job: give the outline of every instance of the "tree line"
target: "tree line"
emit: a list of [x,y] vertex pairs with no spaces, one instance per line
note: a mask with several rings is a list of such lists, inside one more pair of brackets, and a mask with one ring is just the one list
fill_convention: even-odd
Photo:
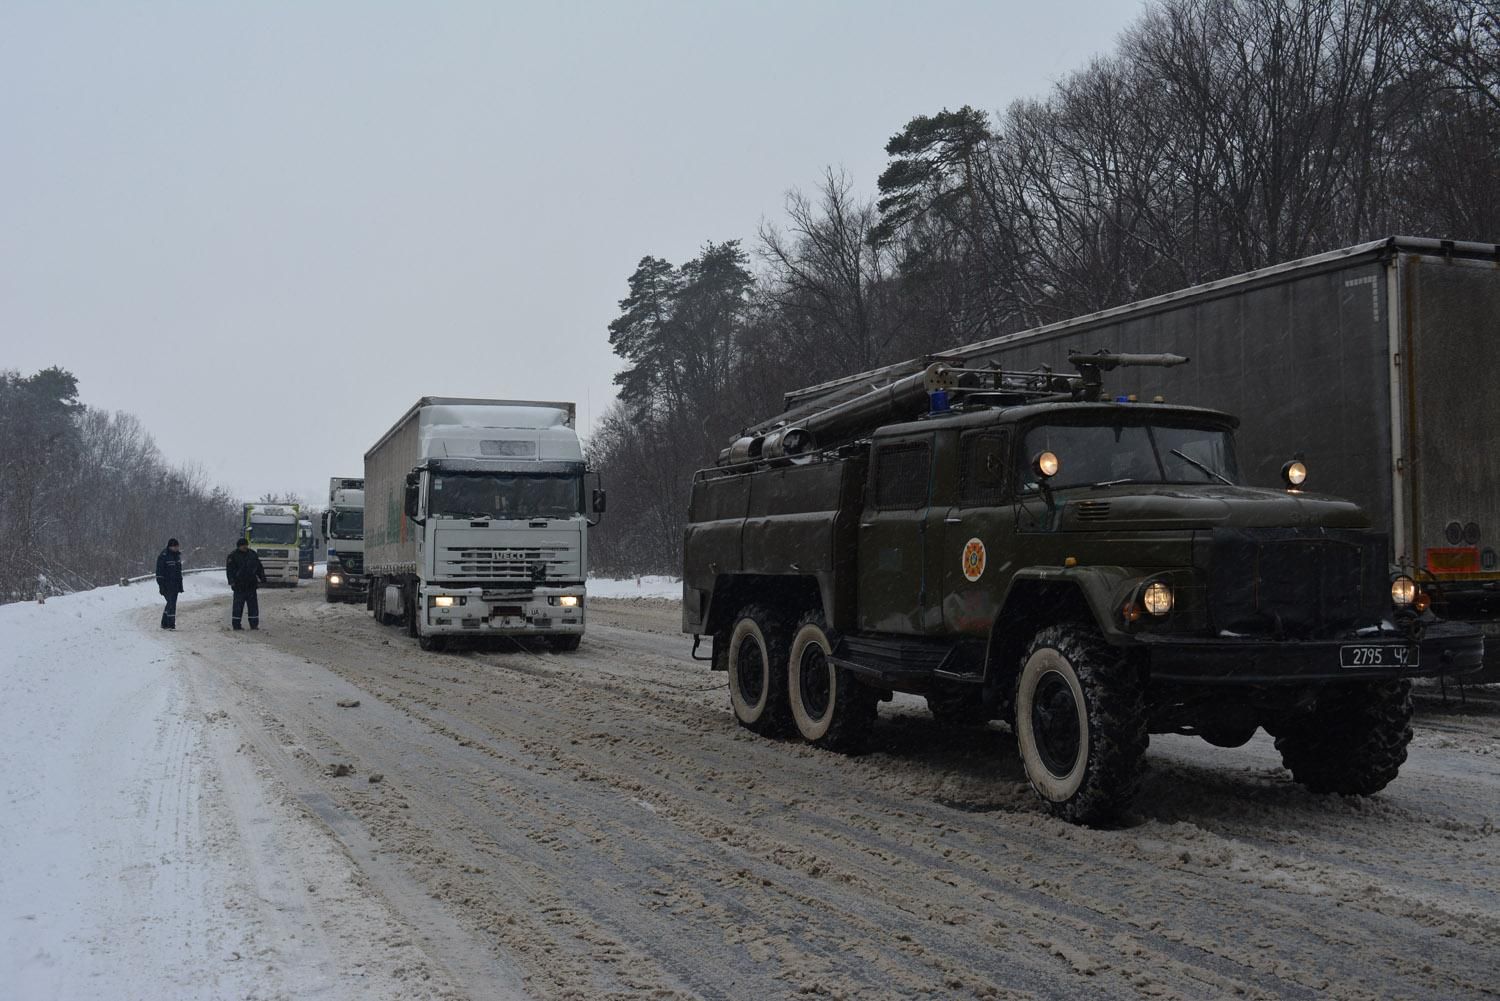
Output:
[[588,447],[611,488],[611,514],[594,536],[595,566],[619,573],[678,572],[691,473],[710,463],[738,429],[780,411],[782,392],[818,381],[1122,304],[1312,254],[1398,234],[1490,241],[1500,240],[1500,3],[1495,0],[1160,0],[1122,34],[1112,54],[1094,59],[1040,95],[991,113],[968,106],[914,117],[890,139],[874,197],[862,197],[847,174],[830,168],[812,191],[792,190],[780,223],[764,223],[751,241],[711,242],[683,265],[647,255],[630,276],[608,339],[621,361],[618,401],[598,423]]
[[0,370],[0,602],[33,599],[37,593],[55,594],[115,583],[122,577],[153,573],[156,556],[170,536],[182,540],[185,567],[216,565],[231,545],[239,522],[239,503],[223,488],[210,485],[200,467],[169,465],[136,416],[90,408],[79,399],[76,377],[55,366],[24,377],[16,370]]

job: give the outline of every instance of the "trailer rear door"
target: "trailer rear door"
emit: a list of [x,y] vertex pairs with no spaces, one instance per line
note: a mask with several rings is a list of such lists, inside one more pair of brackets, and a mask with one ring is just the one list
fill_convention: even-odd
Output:
[[1405,255],[1401,258],[1405,340],[1402,360],[1407,391],[1405,418],[1412,488],[1410,518],[1414,556],[1420,568],[1446,581],[1500,580],[1500,377],[1500,261],[1426,255]]

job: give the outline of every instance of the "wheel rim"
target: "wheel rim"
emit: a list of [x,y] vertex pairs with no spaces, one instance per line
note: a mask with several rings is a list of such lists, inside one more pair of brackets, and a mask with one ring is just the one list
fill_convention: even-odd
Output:
[[830,670],[826,655],[818,643],[809,643],[800,658],[798,686],[802,707],[812,720],[821,720],[826,714],[829,706],[831,685]]
[[1072,688],[1064,677],[1056,671],[1048,671],[1038,680],[1032,700],[1031,725],[1038,754],[1043,764],[1051,774],[1060,778],[1066,777],[1074,768],[1081,746],[1078,706]]
[[758,705],[765,691],[765,659],[760,645],[753,636],[746,636],[741,642],[737,651],[736,664],[737,685],[742,699],[749,707]]

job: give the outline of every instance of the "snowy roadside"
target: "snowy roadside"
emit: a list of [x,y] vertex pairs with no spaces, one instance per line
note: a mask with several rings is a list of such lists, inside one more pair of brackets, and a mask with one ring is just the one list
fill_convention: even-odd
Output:
[[[199,705],[194,673],[205,669],[206,634],[219,632],[227,587],[216,574],[188,575],[175,634],[144,627],[161,601],[150,581],[0,608],[0,853],[0,978],[10,998],[414,997],[452,994],[444,979],[409,942],[400,922],[366,887],[356,866],[249,751],[234,721],[214,705]],[[680,597],[680,581],[666,577],[589,581],[590,596],[614,599]]]
[[195,705],[191,672],[206,665],[195,645],[224,628],[219,608],[203,607],[203,599],[225,598],[228,588],[213,575],[188,576],[176,633],[141,628],[161,602],[151,584],[109,587],[34,604],[0,605],[0,853],[0,981],[8,998],[172,998],[271,997],[390,998],[452,996],[454,992],[411,943],[406,929],[366,887],[358,870],[333,840],[253,761],[225,714]]
[[590,579],[587,584],[588,597],[615,599],[642,598],[661,598],[680,599],[682,595],[682,583],[679,578],[653,575],[618,580],[610,579]]

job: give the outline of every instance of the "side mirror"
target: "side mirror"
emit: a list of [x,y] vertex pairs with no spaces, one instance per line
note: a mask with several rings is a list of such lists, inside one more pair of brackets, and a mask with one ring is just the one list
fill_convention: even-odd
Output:
[[606,492],[602,489],[597,488],[592,491],[592,509],[595,514],[603,514],[606,510]]
[[416,474],[409,474],[405,482],[404,501],[403,508],[405,516],[414,522],[419,523],[418,515],[420,479]]
[[320,519],[321,523],[321,531],[323,536],[327,538],[329,534],[331,512],[324,512]]

